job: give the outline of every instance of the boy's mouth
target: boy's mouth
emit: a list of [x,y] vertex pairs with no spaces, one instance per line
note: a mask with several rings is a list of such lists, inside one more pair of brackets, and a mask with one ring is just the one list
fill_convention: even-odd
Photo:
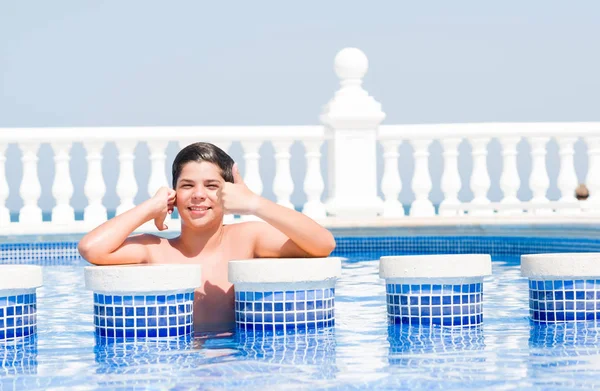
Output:
[[211,207],[203,206],[191,206],[187,208],[190,212],[191,217],[202,217],[211,209],[213,209]]

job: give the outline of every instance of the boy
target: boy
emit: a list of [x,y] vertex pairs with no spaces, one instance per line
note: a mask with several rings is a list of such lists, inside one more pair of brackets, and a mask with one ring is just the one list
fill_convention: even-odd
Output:
[[[95,265],[111,265],[153,263],[198,263],[202,265],[203,286],[196,290],[194,304],[194,327],[196,332],[221,330],[231,327],[234,321],[234,304],[233,287],[228,281],[228,260],[267,257],[328,257],[335,247],[335,240],[330,232],[303,214],[274,203],[252,192],[244,183],[231,157],[219,148],[209,143],[194,143],[179,151],[172,165],[173,189],[164,187],[158,190],[154,196],[132,209],[104,223],[83,237],[77,247],[83,258]],[[168,229],[164,222],[167,214],[171,213],[177,207],[181,221],[181,235],[172,239],[166,239],[150,234],[129,236],[135,229],[152,219],[159,230]],[[255,215],[265,222],[247,222],[223,226],[223,214]]]

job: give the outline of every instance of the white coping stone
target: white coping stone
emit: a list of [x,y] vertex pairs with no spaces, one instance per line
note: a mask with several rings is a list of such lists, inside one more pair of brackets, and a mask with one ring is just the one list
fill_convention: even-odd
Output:
[[481,277],[491,275],[492,270],[491,261],[491,256],[488,254],[437,254],[435,255],[385,256],[380,258],[379,277],[386,279],[421,278],[427,279],[430,278],[450,278]]
[[27,265],[0,265],[0,296],[4,290],[28,290],[37,288],[43,285],[42,268],[39,266]]
[[201,265],[195,264],[191,265],[177,264],[160,264],[156,265],[131,265],[109,266],[89,266],[84,268],[85,284],[86,288],[97,293],[108,293],[112,294],[127,293],[160,293],[195,289],[201,286],[202,282],[201,273]]
[[295,283],[324,282],[330,280],[334,281],[341,276],[341,259],[337,257],[330,257],[328,258],[259,258],[255,259],[230,261],[228,267],[229,282],[235,285],[244,284]]
[[542,279],[547,278],[555,279],[565,277],[573,278],[574,277],[600,277],[600,253],[549,253],[545,254],[521,255],[521,275],[525,277]]

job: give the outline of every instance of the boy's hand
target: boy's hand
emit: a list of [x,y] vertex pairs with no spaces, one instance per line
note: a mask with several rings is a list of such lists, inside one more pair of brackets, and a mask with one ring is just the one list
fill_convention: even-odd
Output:
[[174,209],[176,198],[176,193],[174,190],[167,187],[161,187],[151,199],[153,208],[151,217],[152,217],[157,228],[160,231],[168,229],[168,226],[164,222],[166,218],[167,214],[171,214]]
[[245,184],[240,174],[236,162],[232,169],[234,183],[225,182],[220,192],[220,198],[226,215],[227,214],[234,214],[243,215],[254,214],[260,200],[260,196],[252,192]]

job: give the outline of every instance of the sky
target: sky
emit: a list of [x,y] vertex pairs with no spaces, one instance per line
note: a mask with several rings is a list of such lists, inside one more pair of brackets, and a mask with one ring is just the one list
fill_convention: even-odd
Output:
[[[20,127],[182,125],[294,125],[317,124],[321,108],[333,95],[339,83],[333,71],[333,57],[344,47],[359,47],[368,57],[370,65],[363,87],[381,104],[386,114],[385,124],[467,122],[600,121],[600,22],[600,1],[526,1],[352,1],[344,0],[288,2],[278,1],[81,1],[0,1],[0,128]],[[14,210],[22,205],[17,192],[20,164],[17,146],[10,146],[7,152],[7,176],[11,192],[7,205]],[[84,173],[76,173],[73,205],[78,209],[86,204],[82,191]],[[50,185],[43,181],[43,198],[39,204],[45,209],[51,208]],[[50,164],[39,164],[44,178],[54,175]],[[40,162],[51,161],[50,148],[41,148]],[[579,177],[584,178],[586,159],[577,159]],[[559,168],[551,150],[549,163],[551,174]],[[489,198],[501,197],[494,178]],[[400,195],[405,203],[414,198],[409,188]],[[119,204],[113,193],[106,200],[108,207]],[[300,204],[305,197],[297,190],[292,201]],[[105,164],[108,182],[117,181],[109,175],[115,170]],[[558,197],[554,179],[548,196]],[[442,196],[435,184],[431,199],[438,199]],[[82,158],[82,152],[74,147],[74,159]],[[524,187],[519,194],[526,199],[530,192]],[[462,189],[461,197],[469,199],[469,189]],[[108,149],[106,155],[109,161],[115,153]],[[292,172],[298,182],[299,171]]]

